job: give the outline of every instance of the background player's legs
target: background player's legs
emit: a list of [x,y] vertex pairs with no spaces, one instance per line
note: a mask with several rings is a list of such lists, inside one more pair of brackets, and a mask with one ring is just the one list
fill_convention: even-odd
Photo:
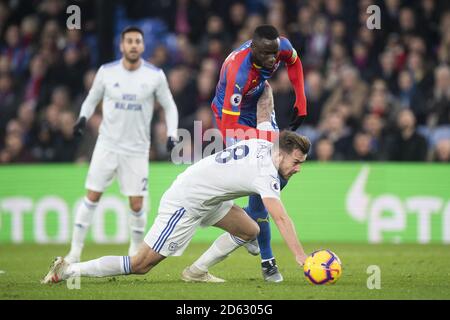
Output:
[[142,241],[143,241],[147,218],[146,208],[144,198],[148,193],[148,159],[144,156],[128,156],[122,155],[118,157],[119,164],[117,170],[117,175],[121,192],[124,195],[128,196],[129,199],[130,213],[128,217],[128,222],[130,233],[130,245],[128,253],[131,257],[136,254]]
[[85,239],[91,223],[94,212],[103,193],[90,190],[88,190],[86,196],[81,204],[76,211],[74,227],[73,228],[73,233],[70,252],[65,258],[69,263],[76,262],[80,261],[81,254],[84,244]]
[[132,256],[136,255],[142,243],[144,238],[144,234],[147,221],[147,216],[146,211],[144,207],[144,196],[130,196],[129,199],[130,209],[131,209],[128,222],[129,222],[130,234],[130,245],[128,253],[131,257]]
[[201,274],[207,272],[209,268],[223,260],[232,252],[247,242],[255,239],[259,231],[258,225],[239,207],[234,204],[227,215],[214,225],[215,226],[223,229],[228,232],[219,236],[207,251],[188,268],[194,274]]

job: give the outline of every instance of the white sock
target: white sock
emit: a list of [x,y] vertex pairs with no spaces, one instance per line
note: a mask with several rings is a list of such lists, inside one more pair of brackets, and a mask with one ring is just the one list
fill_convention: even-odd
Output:
[[138,249],[140,245],[143,241],[145,234],[145,229],[147,221],[147,217],[146,213],[143,208],[142,210],[138,212],[130,211],[130,215],[128,221],[130,229],[130,240],[129,255],[132,256],[136,254]]
[[218,237],[208,250],[198,259],[192,264],[193,268],[191,269],[194,273],[197,269],[203,272],[207,272],[209,268],[223,260],[232,252],[247,242],[228,233],[224,233]]
[[84,244],[85,239],[91,223],[93,214],[99,202],[91,202],[86,196],[83,201],[79,207],[76,213],[75,221],[73,229],[73,233],[71,245],[71,249],[69,255],[80,257]]
[[85,262],[69,264],[66,274],[69,277],[81,276],[92,277],[104,277],[118,275],[126,275],[131,273],[131,261],[129,256],[106,256]]

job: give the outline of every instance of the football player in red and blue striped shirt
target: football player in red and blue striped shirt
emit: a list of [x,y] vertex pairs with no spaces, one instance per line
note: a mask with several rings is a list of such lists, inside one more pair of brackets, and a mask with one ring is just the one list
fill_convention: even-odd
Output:
[[[279,35],[277,29],[270,25],[262,25],[256,28],[252,39],[246,42],[230,54],[222,65],[219,81],[216,88],[216,93],[211,106],[214,113],[217,125],[222,134],[227,145],[231,144],[238,140],[253,138],[257,138],[275,141],[278,135],[278,129],[273,111],[271,119],[258,124],[257,114],[258,102],[265,90],[271,91],[268,81],[283,62],[286,66],[288,75],[296,94],[296,99],[293,108],[293,118],[289,128],[294,131],[300,126],[307,113],[302,64],[300,58],[288,39]],[[262,262],[262,268],[264,279],[268,281],[277,282],[283,281],[283,278],[279,272],[273,255],[270,243],[271,237],[268,213],[264,206],[260,196],[249,196],[249,203],[245,211],[260,225],[260,232],[258,240]],[[281,182],[282,187],[286,184],[286,180]],[[252,251],[248,246],[249,253]]]

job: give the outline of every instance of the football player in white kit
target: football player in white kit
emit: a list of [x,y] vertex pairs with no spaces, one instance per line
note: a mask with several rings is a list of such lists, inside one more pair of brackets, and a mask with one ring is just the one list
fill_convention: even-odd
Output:
[[[280,134],[278,143],[273,144],[265,140],[253,139],[240,142],[220,152],[207,157],[192,165],[180,175],[162,197],[156,219],[137,254],[133,256],[107,256],[81,263],[69,263],[61,257],[56,258],[42,283],[59,282],[74,276],[101,277],[132,274],[145,274],[168,256],[180,256],[188,245],[198,227],[215,226],[228,232],[214,242],[215,249],[201,263],[209,267],[221,261],[229,254],[242,245],[256,238],[259,232],[259,227],[255,221],[247,215],[243,209],[233,204],[234,199],[252,194],[259,194],[297,263],[301,266],[307,257],[297,237],[294,225],[288,215],[280,199],[280,176],[287,179],[299,171],[301,165],[305,160],[311,144],[307,138],[290,131],[284,131]],[[222,282],[225,281],[212,275],[201,266],[197,269],[189,268],[185,281]]]
[[79,118],[74,128],[74,133],[79,136],[83,133],[86,122],[92,115],[98,103],[102,100],[103,119],[99,130],[99,134],[91,161],[85,185],[87,194],[76,213],[70,252],[65,259],[70,262],[79,262],[85,238],[95,210],[104,191],[111,183],[114,177],[118,178],[121,193],[129,198],[130,214],[128,218],[131,236],[129,251],[129,255],[135,255],[143,239],[147,218],[146,208],[144,208],[144,198],[147,194],[149,149],[150,145],[150,125],[153,114],[155,97],[164,109],[167,124],[168,150],[176,143],[178,122],[178,112],[168,85],[165,75],[162,70],[145,61],[141,57],[144,50],[143,32],[138,27],[128,27],[122,32],[120,46],[122,58],[114,62],[102,65],[98,71],[91,89],[81,108]]

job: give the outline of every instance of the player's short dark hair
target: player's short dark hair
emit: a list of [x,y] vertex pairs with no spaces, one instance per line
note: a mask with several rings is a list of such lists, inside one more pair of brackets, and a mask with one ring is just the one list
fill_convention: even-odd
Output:
[[136,26],[127,26],[121,33],[121,40],[123,40],[125,36],[126,33],[133,32],[137,32],[141,34],[144,39],[144,35],[143,30]]
[[280,133],[278,145],[280,150],[289,154],[290,154],[295,150],[299,150],[305,155],[309,152],[311,145],[310,140],[305,136],[299,135],[292,131],[285,130]]
[[267,25],[261,25],[256,28],[253,35],[253,40],[263,39],[274,40],[278,38],[279,34],[277,30],[274,26],[265,24]]

